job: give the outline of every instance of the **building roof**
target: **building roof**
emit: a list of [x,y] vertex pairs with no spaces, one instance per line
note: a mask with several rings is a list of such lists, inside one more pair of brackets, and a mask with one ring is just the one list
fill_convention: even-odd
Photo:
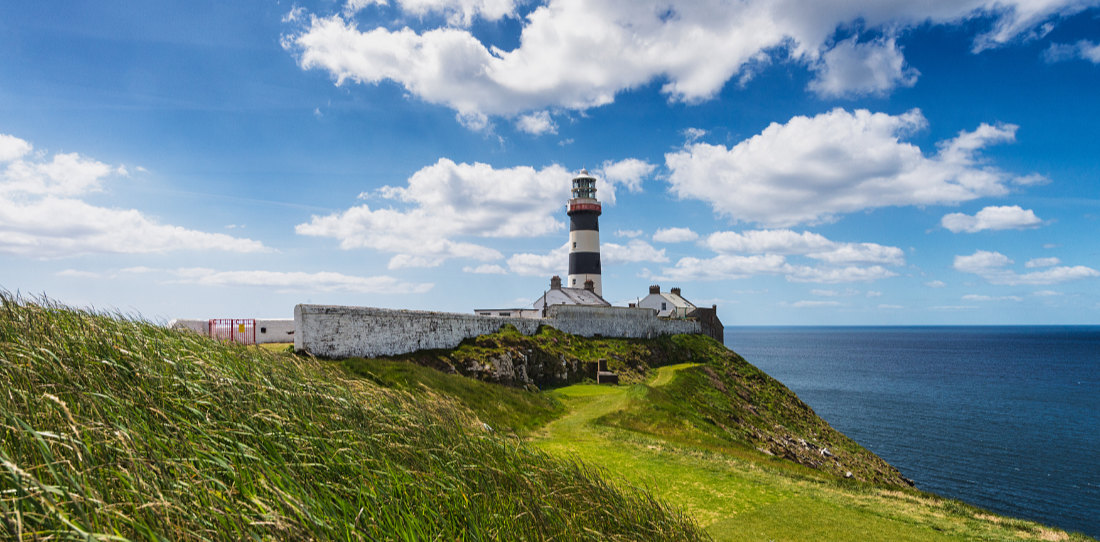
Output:
[[685,299],[680,295],[669,292],[662,292],[657,294],[675,307],[680,308],[695,309],[695,305]]
[[574,305],[591,305],[608,306],[612,305],[594,292],[583,288],[575,288],[563,287],[549,290],[533,304],[534,308],[539,309],[543,308],[544,298],[546,306],[553,305],[565,304]]

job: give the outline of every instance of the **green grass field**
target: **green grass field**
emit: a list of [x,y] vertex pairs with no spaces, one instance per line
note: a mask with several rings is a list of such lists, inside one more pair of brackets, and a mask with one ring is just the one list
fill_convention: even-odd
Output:
[[[643,492],[610,483],[590,467],[550,456],[514,438],[485,430],[483,424],[444,391],[381,386],[333,363],[230,344],[121,317],[70,310],[45,300],[22,300],[0,293],[0,538],[7,540],[579,540],[698,540],[706,537],[691,521]],[[537,396],[552,411],[553,399]]]
[[[120,317],[69,309],[45,300],[20,300],[0,291],[0,538],[14,540],[704,540],[1088,540],[1082,536],[999,516],[905,487],[878,458],[833,431],[785,388],[710,339],[684,336],[645,341],[588,340],[551,331],[523,340],[527,349],[548,341],[556,356],[601,356],[632,372],[631,384],[611,387],[580,384],[544,391],[501,386],[396,360],[321,361],[287,352],[285,346],[243,347]],[[517,339],[508,330],[455,350],[459,358],[508,347]],[[817,452],[802,441],[836,450],[826,463]],[[836,475],[837,465],[857,472],[851,480]]]
[[[712,341],[696,337],[682,337],[661,345],[663,353],[679,353],[690,361],[654,368],[642,382],[621,386],[573,385],[539,393],[512,388],[509,401],[520,401],[539,422],[519,424],[514,430],[531,444],[555,456],[592,465],[620,486],[641,488],[680,509],[716,540],[901,540],[1091,540],[1083,536],[1029,522],[997,516],[968,505],[911,489],[892,477],[893,483],[852,481],[829,471],[764,453],[752,438],[760,435],[756,425],[783,425],[775,434],[807,434],[829,445],[873,481],[882,461],[824,424],[785,388]],[[418,366],[399,367],[387,360],[353,360],[358,372],[371,374],[375,382],[386,383],[386,373],[395,370],[402,380],[400,389],[439,389],[438,378],[467,391],[453,392],[477,416],[506,423],[494,414],[502,399],[476,392],[484,383]],[[615,350],[614,340],[601,339],[602,355]],[[730,416],[745,421],[742,425],[719,423]],[[662,354],[661,361],[676,361]],[[576,345],[585,339],[573,338]]]

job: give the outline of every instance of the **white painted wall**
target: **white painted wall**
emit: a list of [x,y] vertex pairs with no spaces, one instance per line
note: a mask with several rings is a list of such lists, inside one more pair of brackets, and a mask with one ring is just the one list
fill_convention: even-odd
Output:
[[533,335],[540,325],[547,325],[568,333],[589,337],[651,338],[661,335],[681,333],[699,333],[702,329],[697,321],[658,319],[654,310],[622,307],[599,307],[576,305],[558,305],[547,307],[547,319],[483,316],[465,314],[358,307],[311,305],[296,305],[295,310],[295,348],[317,356],[334,358],[396,355],[424,349],[455,348],[464,339],[495,332],[504,324],[510,324],[526,335]]
[[[275,343],[289,343],[294,342],[295,324],[295,319],[256,319],[256,344]],[[209,337],[209,320],[187,319],[173,319],[168,322],[168,328],[191,331]]]

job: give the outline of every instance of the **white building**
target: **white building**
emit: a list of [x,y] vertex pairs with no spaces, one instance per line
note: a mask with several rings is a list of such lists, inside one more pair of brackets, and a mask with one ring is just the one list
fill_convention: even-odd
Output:
[[696,311],[697,307],[685,299],[681,295],[681,289],[677,287],[672,288],[669,292],[661,292],[659,285],[652,285],[649,290],[649,294],[638,302],[638,307],[654,309],[658,311],[658,317],[673,318],[686,318]]
[[547,307],[555,305],[581,305],[610,307],[612,305],[595,292],[593,280],[587,280],[584,288],[578,288],[562,287],[562,279],[556,275],[551,278],[550,288],[532,304],[532,308],[490,309],[474,309],[475,314],[482,316],[513,317],[528,318],[543,318]]

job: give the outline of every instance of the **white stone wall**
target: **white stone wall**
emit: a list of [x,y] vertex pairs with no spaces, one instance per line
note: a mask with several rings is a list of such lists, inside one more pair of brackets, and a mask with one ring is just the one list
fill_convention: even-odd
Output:
[[669,334],[701,332],[699,323],[694,321],[674,321],[658,319],[654,310],[618,307],[597,307],[570,305],[550,306],[546,319],[491,317],[465,314],[358,307],[313,305],[297,305],[295,309],[295,348],[317,356],[333,358],[396,355],[425,349],[454,348],[465,339],[496,332],[505,324],[510,324],[526,335],[533,335],[543,323],[567,333],[589,337],[648,338]]
[[209,320],[185,319],[173,319],[168,322],[169,329],[182,330],[186,330],[208,336],[209,334]]
[[699,333],[701,329],[698,322],[686,320],[665,320],[657,318],[655,310],[643,308],[613,307],[603,307],[576,305],[554,305],[547,308],[547,316],[544,323],[563,332],[588,337],[598,336],[621,338],[652,338],[662,335]]
[[256,319],[256,344],[275,343],[287,343],[294,342],[295,328],[295,320],[291,319]]
[[314,305],[296,305],[295,310],[295,349],[306,351],[316,356],[333,358],[354,357],[373,357],[406,353],[425,349],[454,348],[464,339],[498,331],[505,324],[511,324],[525,334],[532,335],[542,321],[537,319],[477,316],[466,314],[359,307]]

